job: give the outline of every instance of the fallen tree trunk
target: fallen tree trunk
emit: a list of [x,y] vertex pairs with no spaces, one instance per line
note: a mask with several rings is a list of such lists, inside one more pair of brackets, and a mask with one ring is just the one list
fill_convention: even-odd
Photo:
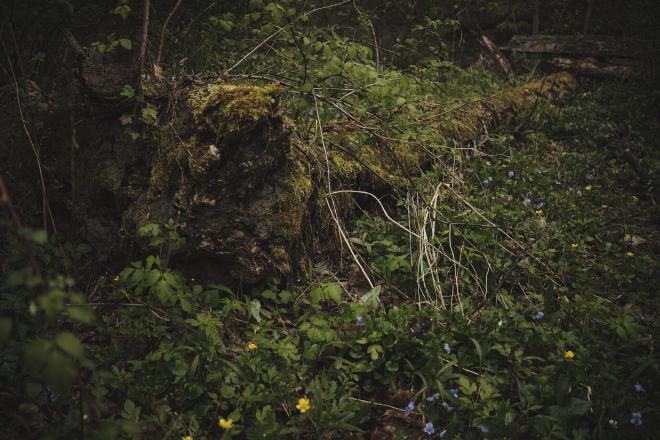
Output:
[[[179,214],[188,243],[187,258],[224,267],[235,278],[250,284],[276,274],[285,274],[298,265],[296,257],[306,221],[313,215],[317,223],[331,224],[324,199],[327,190],[325,176],[331,175],[332,187],[369,190],[379,187],[407,185],[406,177],[417,174],[431,160],[426,149],[415,142],[395,142],[371,132],[377,142],[363,144],[357,149],[349,145],[350,131],[358,129],[345,122],[325,127],[324,137],[338,141],[328,143],[325,153],[317,146],[292,142],[288,123],[279,106],[281,88],[277,85],[258,86],[243,84],[217,83],[192,87],[184,91],[177,103],[177,113],[186,116],[157,127],[152,135],[153,149],[148,186],[126,212],[132,223],[162,222]],[[462,143],[475,138],[483,131],[536,104],[539,99],[557,99],[573,87],[573,78],[567,74],[559,74],[537,80],[493,97],[480,99],[457,107],[451,116],[429,120],[448,142]],[[350,208],[344,207],[344,216]]]
[[624,65],[602,62],[590,57],[581,59],[561,58],[552,59],[551,64],[558,68],[570,71],[578,75],[582,75],[599,77],[620,78],[628,78],[634,75],[633,68],[629,65]]
[[[74,174],[76,182],[69,193],[60,189],[53,203],[68,212],[76,231],[105,256],[130,255],[135,229],[147,223],[162,223],[175,218],[187,243],[177,256],[196,272],[249,284],[263,281],[272,276],[289,274],[300,265],[301,240],[335,225],[327,210],[326,197],[331,188],[384,192],[396,187],[406,187],[432,160],[427,147],[412,140],[395,140],[346,116],[323,126],[325,147],[292,136],[292,122],[284,116],[279,102],[284,89],[278,84],[258,85],[206,81],[192,78],[176,81],[153,78],[142,86],[151,109],[141,143],[132,141],[119,121],[121,113],[104,103],[90,105],[90,115],[98,115],[76,125],[76,143],[82,147],[68,154],[60,149],[70,132],[61,126],[61,118],[54,117],[43,153],[56,182],[67,182]],[[562,73],[535,80],[512,90],[455,105],[422,108],[424,117],[410,123],[423,124],[441,135],[449,146],[477,139],[487,129],[533,107],[541,100],[556,100],[573,89],[574,79],[570,74]],[[354,206],[337,195],[336,215],[347,218]],[[359,130],[368,142],[350,142]],[[309,241],[329,242],[318,235]]]
[[507,46],[501,47],[501,50],[514,52],[576,56],[585,56],[603,58],[643,58],[649,55],[651,49],[641,41],[628,38],[605,36],[594,36],[576,35],[572,36],[562,35],[514,35]]

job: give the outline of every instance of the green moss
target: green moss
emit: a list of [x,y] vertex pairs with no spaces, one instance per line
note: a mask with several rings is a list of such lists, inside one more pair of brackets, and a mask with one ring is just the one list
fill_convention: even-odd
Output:
[[196,88],[190,94],[190,101],[193,111],[193,116],[199,121],[205,123],[220,136],[227,133],[234,133],[252,125],[267,115],[276,111],[279,97],[281,93],[281,87],[277,84],[272,84],[261,86],[246,84],[237,84],[217,83]]
[[274,230],[278,231],[281,237],[288,240],[300,234],[302,227],[302,222],[307,209],[307,205],[312,189],[312,183],[310,178],[307,174],[305,168],[301,162],[297,160],[293,160],[287,174],[283,179],[283,186],[277,195],[281,198],[278,204],[278,211],[273,213],[273,222]]

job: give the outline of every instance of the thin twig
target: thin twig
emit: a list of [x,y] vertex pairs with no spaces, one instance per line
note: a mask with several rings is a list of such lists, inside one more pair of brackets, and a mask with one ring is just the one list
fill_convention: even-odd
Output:
[[163,49],[165,36],[166,31],[169,24],[176,11],[182,2],[182,0],[178,0],[177,2],[168,15],[163,25],[161,32],[159,47],[155,64],[154,71],[160,71],[160,65],[162,58]]

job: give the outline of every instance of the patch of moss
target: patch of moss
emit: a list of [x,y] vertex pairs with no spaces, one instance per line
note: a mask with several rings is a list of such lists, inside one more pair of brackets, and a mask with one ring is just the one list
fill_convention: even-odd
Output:
[[281,237],[287,240],[295,237],[300,234],[302,227],[302,222],[306,213],[308,200],[312,191],[312,183],[310,178],[306,173],[305,166],[298,160],[292,160],[291,165],[286,175],[283,179],[283,186],[278,194],[280,198],[277,212],[274,212],[272,222]]
[[230,133],[235,133],[252,125],[264,117],[275,112],[281,92],[281,86],[277,84],[271,84],[260,86],[245,84],[216,83],[199,87],[190,92],[190,103],[192,107],[194,117],[199,121],[204,122],[219,136]]

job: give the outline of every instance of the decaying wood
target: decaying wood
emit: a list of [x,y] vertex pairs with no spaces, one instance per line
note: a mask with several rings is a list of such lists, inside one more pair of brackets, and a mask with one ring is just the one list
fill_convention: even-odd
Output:
[[485,36],[481,36],[480,41],[487,49],[499,64],[508,79],[512,79],[514,77],[514,73],[512,68],[507,58],[492,40]]
[[603,77],[628,78],[632,76],[634,72],[630,65],[622,65],[603,62],[591,57],[576,59],[559,57],[554,59],[550,62],[556,67],[573,72],[580,75]]
[[515,35],[507,46],[500,48],[505,51],[529,53],[597,57],[642,58],[649,55],[651,49],[642,42],[634,39],[608,36],[593,36],[577,35],[573,36],[559,35]]

